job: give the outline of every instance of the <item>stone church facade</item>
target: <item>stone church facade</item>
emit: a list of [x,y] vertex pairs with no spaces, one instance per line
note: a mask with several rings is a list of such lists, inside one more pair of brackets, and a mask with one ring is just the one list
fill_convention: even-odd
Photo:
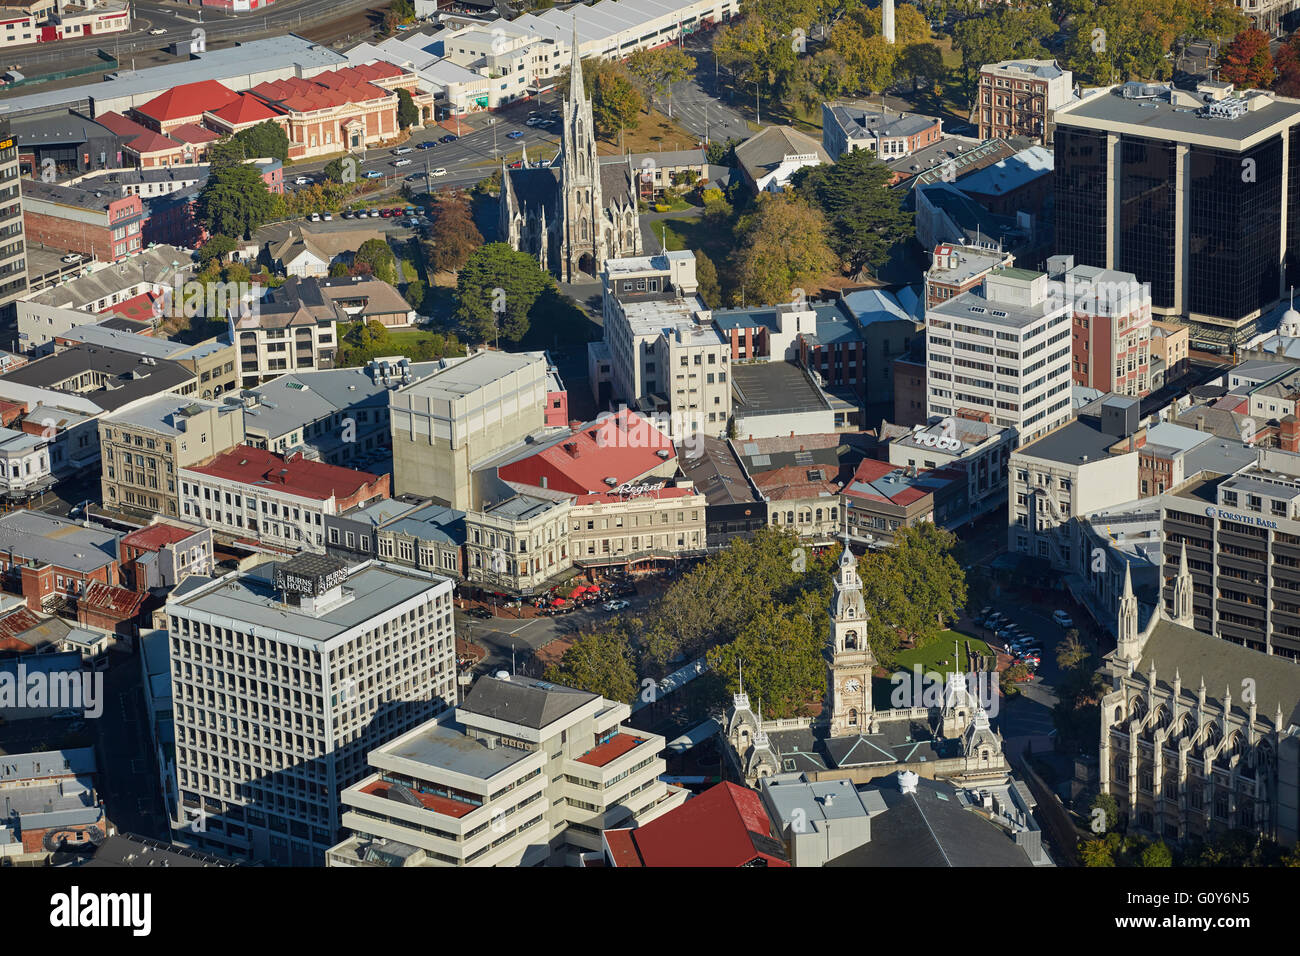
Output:
[[1192,605],[1193,583],[1183,545],[1171,593],[1171,607],[1140,607],[1127,570],[1118,614],[1117,647],[1102,665],[1114,688],[1101,701],[1100,789],[1115,796],[1129,829],[1170,841],[1210,838],[1233,828],[1255,832],[1288,846],[1295,845],[1300,827],[1300,665],[1194,630]]
[[502,158],[502,185],[499,203],[498,236],[513,248],[536,257],[540,268],[568,283],[598,276],[607,259],[642,255],[643,247],[637,207],[636,175],[629,155],[625,162],[600,163],[590,99],[586,96],[575,30],[569,91],[563,110],[560,153],[549,167],[529,168],[525,149],[520,168],[511,170]]

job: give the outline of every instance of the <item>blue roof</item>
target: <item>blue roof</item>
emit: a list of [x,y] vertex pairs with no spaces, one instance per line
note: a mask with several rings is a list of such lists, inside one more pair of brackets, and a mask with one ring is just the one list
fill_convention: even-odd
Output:
[[876,322],[904,320],[913,321],[911,317],[893,296],[886,292],[875,289],[854,291],[843,298],[845,303],[861,325],[865,326]]

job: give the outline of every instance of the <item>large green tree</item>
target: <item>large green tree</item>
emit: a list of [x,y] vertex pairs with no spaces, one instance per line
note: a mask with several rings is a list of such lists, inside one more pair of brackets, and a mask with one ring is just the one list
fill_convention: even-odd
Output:
[[554,283],[550,275],[541,271],[535,257],[515,250],[505,243],[490,243],[479,248],[470,255],[458,274],[457,289],[457,318],[476,341],[495,343],[499,337],[509,343],[518,343],[529,330],[529,311],[543,291],[553,287]]
[[793,180],[796,194],[807,201],[824,215],[829,225],[831,246],[855,275],[865,268],[876,270],[886,263],[894,246],[914,235],[913,217],[901,208],[902,194],[890,188],[893,172],[872,153],[865,150],[852,150],[833,164],[807,167],[797,172]]
[[420,122],[420,113],[409,91],[404,88],[398,88],[397,92],[399,100],[397,114],[400,129],[406,129]]
[[392,283],[397,282],[396,258],[387,242],[381,239],[370,239],[365,241],[355,253],[353,257],[354,266],[361,265],[367,268],[370,273],[382,281]]
[[[638,129],[644,100],[624,65],[616,61],[593,57],[581,60],[584,87],[592,102],[592,117],[598,137],[609,142],[616,142],[620,131]],[[568,94],[570,70],[565,69],[557,79],[557,89],[564,95]]]
[[625,62],[627,71],[639,86],[647,100],[647,113],[652,108],[656,97],[669,90],[672,85],[688,77],[696,62],[679,47],[673,45],[656,49],[640,49],[631,54]]
[[816,596],[809,598],[805,596],[795,606],[779,608],[767,601],[756,607],[733,641],[710,650],[707,657],[710,667],[738,687],[740,672],[743,665],[746,690],[756,702],[761,701],[764,717],[786,718],[800,715],[820,699],[826,680],[826,667],[822,652],[826,639],[823,624],[800,612],[805,602],[816,603]]
[[245,158],[274,158],[282,163],[287,162],[290,144],[287,134],[279,124],[268,120],[236,133],[232,138],[242,146]]
[[559,662],[548,667],[545,673],[545,680],[601,695],[610,700],[631,704],[637,694],[639,686],[633,661],[634,655],[627,635],[622,628],[607,626],[594,631],[580,634],[575,642],[568,648]]
[[274,204],[271,193],[257,168],[249,165],[237,164],[212,168],[207,181],[197,198],[196,209],[199,219],[204,222],[211,234],[247,238],[272,215]]

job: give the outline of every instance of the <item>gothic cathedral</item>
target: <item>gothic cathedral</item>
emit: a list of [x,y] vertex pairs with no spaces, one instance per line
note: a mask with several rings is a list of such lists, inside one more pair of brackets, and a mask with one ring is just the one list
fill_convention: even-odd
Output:
[[830,627],[828,681],[826,704],[829,714],[829,736],[833,738],[854,734],[868,733],[867,724],[872,713],[872,676],[875,660],[867,640],[866,630],[868,621],[862,593],[862,583],[857,571],[857,561],[846,541],[834,585],[835,591],[830,608]]
[[502,157],[502,186],[499,204],[499,237],[513,248],[536,256],[540,267],[568,283],[598,276],[606,259],[641,255],[643,245],[637,211],[636,177],[630,155],[623,161],[600,163],[590,101],[585,93],[575,20],[569,92],[564,105],[560,153],[548,167],[529,168],[525,150],[519,169],[511,169]]

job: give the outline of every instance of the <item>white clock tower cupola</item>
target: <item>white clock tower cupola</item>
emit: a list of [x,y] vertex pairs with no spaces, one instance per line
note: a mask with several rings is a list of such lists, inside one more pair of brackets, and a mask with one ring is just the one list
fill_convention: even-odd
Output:
[[830,628],[827,705],[830,718],[830,737],[864,733],[872,710],[871,679],[875,661],[867,640],[868,619],[862,593],[862,583],[857,571],[857,563],[846,537],[834,584],[835,590],[830,607]]

